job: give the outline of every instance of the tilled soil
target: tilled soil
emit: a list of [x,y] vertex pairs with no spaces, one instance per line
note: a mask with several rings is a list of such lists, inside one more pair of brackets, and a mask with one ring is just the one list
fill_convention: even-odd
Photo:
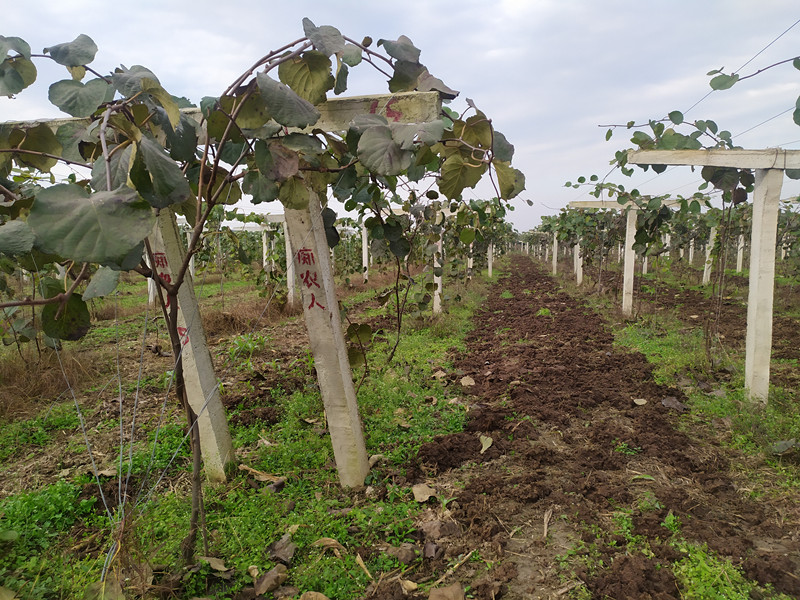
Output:
[[[459,526],[450,535],[427,540],[443,550],[442,561],[473,553],[453,574],[477,598],[562,598],[582,582],[595,598],[682,598],[681,591],[669,565],[684,558],[664,523],[677,523],[684,539],[705,546],[739,566],[750,580],[800,598],[800,511],[795,503],[779,499],[752,500],[732,473],[731,461],[741,459],[713,442],[714,431],[688,431],[678,423],[685,399],[680,389],[657,386],[645,356],[616,347],[603,319],[564,292],[543,270],[525,257],[514,257],[509,275],[493,288],[467,341],[467,350],[458,358],[451,385],[467,395],[472,403],[466,432],[440,437],[422,446],[408,473],[411,482],[425,482],[452,498],[444,514]],[[369,591],[370,598],[404,597],[398,582],[384,583]]]

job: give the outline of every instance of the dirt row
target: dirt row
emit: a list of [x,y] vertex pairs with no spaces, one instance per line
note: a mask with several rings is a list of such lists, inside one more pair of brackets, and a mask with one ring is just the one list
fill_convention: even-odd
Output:
[[[682,598],[669,565],[683,558],[664,523],[674,523],[686,540],[705,545],[741,568],[748,578],[800,598],[800,511],[795,504],[779,499],[752,500],[731,473],[732,452],[714,444],[712,431],[686,432],[677,420],[687,401],[679,389],[656,386],[645,356],[614,347],[612,333],[600,317],[561,290],[545,272],[525,257],[513,257],[510,274],[495,285],[479,314],[450,382],[472,402],[466,432],[441,437],[423,446],[407,473],[411,482],[424,482],[452,497],[444,515],[458,524],[456,533],[436,539],[444,563],[471,552],[482,557],[459,566],[455,576],[479,598],[560,598],[583,583],[595,598]],[[405,597],[399,583],[392,581],[369,591],[369,597]]]

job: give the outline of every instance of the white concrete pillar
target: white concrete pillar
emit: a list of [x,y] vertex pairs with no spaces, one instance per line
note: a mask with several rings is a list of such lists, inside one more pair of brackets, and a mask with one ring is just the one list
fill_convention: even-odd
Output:
[[493,275],[493,261],[494,251],[493,242],[489,241],[487,252],[488,270],[488,277],[491,279]]
[[646,275],[648,272],[648,256],[644,255],[642,259],[642,275]]
[[750,398],[763,402],[767,401],[769,389],[770,363],[771,358],[775,256],[780,195],[784,171],[776,169],[757,169],[755,173],[755,188],[753,200],[753,214],[749,276],[749,288],[746,345],[745,378],[745,387]]
[[[191,276],[187,273],[177,295],[178,306],[177,319],[177,329],[182,343],[181,358],[188,402],[196,416],[200,440],[200,449],[207,478],[215,483],[226,481],[225,466],[235,459],[224,408],[220,396],[212,360],[204,332]],[[171,282],[186,254],[184,245],[181,239],[174,213],[169,210],[162,210],[150,239],[155,268],[162,279]]]
[[583,260],[581,248],[580,244],[575,244],[573,247],[573,252],[574,268],[576,279],[576,283],[578,286],[582,285],[583,279]]
[[557,275],[558,266],[559,246],[556,232],[553,232],[553,237],[552,266],[552,274]]
[[623,289],[622,312],[625,317],[631,317],[633,310],[633,298],[635,255],[634,247],[637,219],[637,210],[629,207],[626,219],[626,232],[624,245],[625,249],[623,267]]
[[740,274],[743,269],[744,244],[745,245],[744,239],[744,235],[740,234],[738,237],[737,250],[737,262],[736,271]]
[[302,210],[285,208],[285,217],[291,243],[295,250],[290,256],[299,277],[304,315],[320,391],[326,415],[340,483],[346,487],[362,487],[369,470],[368,460],[353,382],[329,258],[328,246],[321,214],[321,206],[317,193],[310,191],[309,207]]
[[362,259],[363,281],[366,284],[369,278],[369,250],[368,235],[366,227],[363,223],[361,226],[362,248]]
[[293,258],[293,254],[292,243],[288,226],[285,220],[283,223],[283,229],[285,241],[286,263],[287,285],[287,305],[290,307],[294,307],[296,303],[296,297],[295,288],[296,284],[295,271],[295,266]]
[[711,227],[708,242],[706,246],[706,251],[703,276],[702,284],[706,285],[710,283],[712,264],[713,264],[712,255],[713,250],[716,243],[716,227]]
[[689,249],[689,256],[688,260],[690,265],[693,264],[694,258],[695,242],[694,238],[690,240]]
[[442,282],[443,278],[440,270],[443,268],[443,239],[440,237],[436,244],[437,248],[434,257],[434,277],[433,279],[435,287],[433,299],[433,314],[436,315],[440,314],[442,310],[441,303]]

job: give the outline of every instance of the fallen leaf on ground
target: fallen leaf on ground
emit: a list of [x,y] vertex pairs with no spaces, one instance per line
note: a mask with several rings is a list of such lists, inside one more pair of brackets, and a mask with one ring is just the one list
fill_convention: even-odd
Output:
[[267,481],[272,482],[279,480],[281,477],[263,472],[243,464],[238,465],[238,470],[244,471],[250,474],[258,481],[267,482]]
[[217,571],[227,571],[228,569],[225,565],[223,560],[215,557],[199,556],[198,559],[204,562],[208,563],[211,568]]
[[493,445],[493,440],[490,436],[480,435],[481,449],[479,454],[483,454]]
[[473,378],[469,376],[465,376],[461,378],[460,382],[462,386],[467,387],[476,386],[475,382]]
[[286,566],[282,564],[279,564],[259,578],[255,585],[255,589],[256,595],[263,595],[276,589],[288,578],[288,570]]
[[675,398],[675,397],[669,396],[662,399],[662,405],[668,408],[671,408],[679,412],[683,412],[687,410],[687,406]]
[[429,596],[429,600],[464,600],[465,596],[463,588],[460,583],[455,583],[451,585],[443,588],[431,589]]
[[346,549],[336,540],[332,538],[321,538],[312,543],[312,546],[321,546],[325,550],[330,549],[337,558],[341,558],[341,553],[346,553]]
[[329,600],[327,596],[319,592],[313,591],[309,591],[302,594],[299,600]]
[[292,541],[291,534],[287,533],[281,537],[282,538],[270,546],[270,558],[288,565],[291,561],[295,552],[297,549],[297,545]]
[[412,487],[412,492],[414,496],[415,501],[420,503],[425,502],[432,497],[436,496],[436,491],[426,484],[417,484]]

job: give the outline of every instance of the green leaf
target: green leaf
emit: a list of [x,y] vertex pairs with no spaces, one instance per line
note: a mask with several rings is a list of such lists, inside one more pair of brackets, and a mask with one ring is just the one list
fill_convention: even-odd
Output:
[[466,228],[461,230],[459,234],[459,239],[463,244],[468,245],[472,243],[475,239],[476,233],[475,229],[470,228]]
[[243,189],[244,193],[251,195],[253,204],[272,201],[278,198],[278,187],[274,181],[265,177],[254,171],[248,171],[243,180]]
[[[130,172],[132,164],[131,159],[133,155],[133,147],[130,143],[128,146],[117,152],[111,155],[111,189],[114,190],[123,186],[128,182],[128,173]],[[101,157],[92,164],[92,188],[96,190],[108,190],[108,180],[106,176],[106,161]]]
[[720,74],[710,79],[710,87],[714,90],[725,90],[731,88],[739,79],[739,74],[726,75],[728,74]]
[[308,51],[301,56],[293,58],[280,64],[278,70],[279,79],[293,90],[302,98],[315,105],[325,101],[327,91],[335,87],[335,79],[331,72],[332,63],[329,58],[320,52]]
[[342,63],[339,67],[336,77],[334,88],[334,94],[339,95],[345,92],[347,88],[347,83],[349,71],[347,64]]
[[397,142],[401,149],[408,150],[413,148],[415,140],[419,140],[420,143],[430,146],[440,141],[444,132],[444,122],[440,120],[422,123],[411,123],[407,124],[397,123],[393,123],[389,126],[392,132],[393,139]]
[[26,59],[30,59],[31,55],[31,49],[29,44],[19,37],[7,36],[0,36],[0,58],[5,59],[8,55],[9,50],[13,50]]
[[361,48],[353,44],[348,43],[344,47],[340,55],[342,62],[351,67],[357,66],[362,60],[362,52]]
[[366,363],[366,358],[363,352],[359,348],[355,347],[348,347],[348,358],[351,368],[356,368],[362,366]]
[[39,249],[79,262],[102,262],[124,256],[151,232],[156,219],[149,205],[141,199],[134,190],[124,187],[111,191],[96,192],[90,196],[84,187],[73,184],[59,184],[43,190],[36,196],[27,222],[37,235]]
[[362,135],[358,144],[358,156],[362,164],[369,170],[380,175],[397,175],[406,170],[411,164],[413,153],[407,150],[403,150],[399,144],[393,138],[391,129],[387,126],[374,126],[367,129]]
[[306,209],[309,203],[310,197],[309,191],[305,183],[302,179],[296,177],[292,177],[281,184],[279,190],[279,197],[284,207],[288,209],[301,210]]
[[[0,530],[0,543],[5,542],[13,542],[19,539],[19,533],[13,530]],[[13,591],[11,597],[12,599],[14,596]]]
[[606,141],[610,140],[613,134],[613,129],[611,128],[609,128],[606,133],[605,135],[605,139]]
[[88,36],[84,34],[80,34],[76,39],[71,42],[56,45],[42,50],[46,55],[48,52],[56,63],[67,66],[79,66],[91,63],[94,59],[98,49],[94,41]]
[[299,96],[288,86],[275,80],[260,72],[257,76],[257,84],[273,118],[282,125],[289,127],[298,127],[302,128],[310,126],[316,123],[320,117],[319,111],[307,100]]
[[701,207],[700,203],[696,200],[692,200],[689,204],[688,209],[690,213],[695,214],[699,214],[701,211]]
[[734,168],[730,168],[707,166],[701,170],[701,175],[704,180],[711,183],[716,189],[725,190],[732,190],[739,184],[739,171]]
[[[793,112],[793,120],[795,124],[800,126],[800,106],[797,107]],[[798,103],[800,105],[800,100],[799,98]]]
[[111,294],[116,288],[119,280],[119,271],[106,267],[100,267],[97,272],[93,275],[82,296],[83,301],[87,301],[94,298],[101,297]]
[[145,198],[153,207],[162,208],[175,204],[180,204],[189,198],[192,194],[189,183],[177,163],[167,155],[163,147],[150,137],[143,136],[137,145],[139,154],[143,160],[152,183],[152,194],[148,193]]
[[35,81],[37,72],[34,64],[28,58],[21,57],[6,59],[0,63],[0,96],[12,96],[20,92],[29,86]]
[[180,111],[176,102],[170,94],[162,87],[158,81],[147,77],[142,77],[141,82],[142,91],[148,94],[158,102],[167,114],[170,123],[173,128],[177,127],[180,120]]
[[465,187],[474,187],[479,181],[486,169],[485,163],[478,163],[474,164],[469,162],[460,154],[453,154],[447,158],[441,166],[440,175],[438,183],[439,191],[445,195],[448,199],[456,199],[460,197],[461,193]]
[[420,74],[417,80],[416,89],[421,92],[428,91],[438,91],[443,99],[451,100],[457,97],[459,92],[449,87],[440,79],[434,76],[425,68]]
[[326,56],[341,52],[345,46],[345,40],[339,30],[331,26],[324,26],[316,27],[312,21],[307,18],[303,18],[302,23],[305,35],[309,38],[316,50]]
[[411,62],[402,60],[398,60],[394,66],[394,73],[388,84],[390,92],[395,92],[412,91],[416,89],[420,76],[426,71],[425,67],[415,62]]
[[0,226],[0,252],[9,255],[27,254],[33,247],[36,238],[34,233],[30,228],[27,223],[19,219],[15,219]]
[[514,147],[501,132],[494,130],[493,133],[492,145],[493,157],[498,160],[505,162],[512,162],[514,151]]
[[196,153],[198,137],[194,121],[182,113],[180,119],[178,126],[173,129],[166,127],[164,128],[169,150],[170,157],[174,160],[179,161],[189,161],[193,159]]
[[800,70],[800,57],[798,57],[794,59],[792,63],[793,65],[796,69]]
[[[26,130],[24,140],[18,147],[22,149],[59,156],[61,153],[62,147],[52,130],[45,124],[41,124],[33,128]],[[28,153],[15,155],[15,157],[18,161],[44,172],[49,172],[51,168],[57,164],[57,159]]]
[[405,61],[418,63],[421,51],[415,47],[410,39],[403,34],[395,41],[380,39],[377,44],[379,46],[383,45],[388,55],[394,58],[398,61]]
[[87,304],[80,296],[73,294],[66,303],[49,304],[44,306],[41,313],[42,330],[50,337],[55,339],[75,341],[81,338],[89,331],[91,320]]
[[269,151],[268,153],[269,159],[265,157],[262,161],[262,174],[268,178],[278,182],[282,182],[292,177],[298,173],[300,165],[299,156],[296,152],[288,148],[276,140],[268,145]]
[[411,244],[404,236],[396,240],[389,241],[389,248],[392,254],[397,257],[402,259],[410,254],[411,250]]
[[281,138],[281,142],[283,146],[295,152],[309,156],[313,156],[321,154],[325,151],[323,144],[316,136],[302,133],[291,133]]
[[684,117],[681,111],[675,111],[670,112],[668,116],[672,123],[679,125],[684,122]]
[[114,88],[100,78],[91,80],[85,84],[71,79],[59,81],[50,86],[48,96],[50,102],[66,113],[74,117],[87,117],[93,114],[101,104],[113,98]]
[[117,69],[112,75],[112,84],[126,99],[142,91],[142,82],[144,78],[158,83],[159,81],[155,74],[144,66],[138,65],[133,65],[129,70],[123,66]]
[[525,189],[525,175],[520,171],[510,166],[510,164],[495,160],[492,163],[496,171],[498,179],[498,183],[500,190],[501,198],[508,200],[516,196]]

